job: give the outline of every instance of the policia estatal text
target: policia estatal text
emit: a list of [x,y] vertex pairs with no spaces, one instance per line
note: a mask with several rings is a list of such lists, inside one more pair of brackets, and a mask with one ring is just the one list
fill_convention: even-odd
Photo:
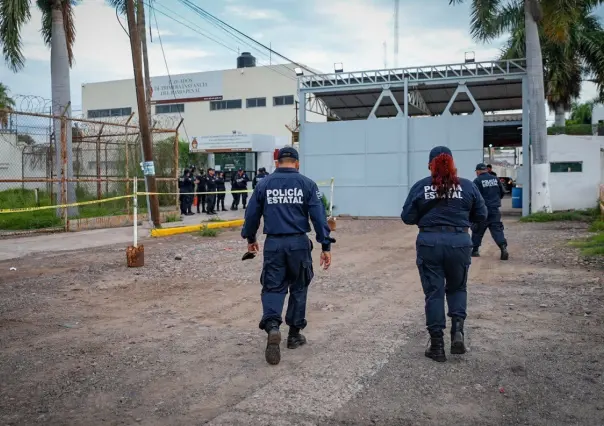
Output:
[[410,190],[401,215],[402,219],[406,224],[419,226],[419,231],[416,242],[416,261],[425,298],[426,325],[430,335],[430,346],[424,354],[438,362],[446,361],[443,331],[446,327],[445,306],[445,296],[448,306],[448,314],[451,319],[451,354],[465,354],[464,335],[463,327],[466,317],[467,295],[467,281],[473,245],[467,229],[473,224],[484,221],[487,217],[487,209],[482,196],[473,182],[457,176],[451,151],[445,147],[436,147],[429,153],[429,167],[431,175],[415,183]]
[[488,172],[488,166],[480,162],[476,167],[476,171],[477,177],[474,182],[485,201],[487,207],[488,213],[486,221],[472,225],[472,238],[473,246],[472,257],[480,257],[479,250],[482,240],[487,228],[488,228],[493,239],[500,249],[501,253],[500,260],[508,260],[509,256],[507,248],[507,242],[504,235],[504,226],[501,220],[501,214],[500,210],[501,204],[501,199],[504,197],[505,191],[502,184],[494,173]]
[[321,244],[322,251],[320,264],[326,269],[330,267],[331,261],[330,246],[335,240],[331,238],[324,208],[317,185],[297,171],[298,152],[293,148],[287,147],[280,150],[278,156],[279,166],[274,173],[260,180],[250,198],[245,215],[245,220],[241,236],[248,240],[248,252],[257,252],[259,248],[256,237],[262,215],[264,218],[264,232],[267,236],[265,241],[263,267],[260,279],[262,286],[261,298],[263,310],[263,315],[259,327],[267,332],[266,361],[272,365],[280,363],[280,349],[281,335],[279,329],[282,322],[282,313],[286,295],[289,289],[288,305],[285,320],[290,329],[286,347],[293,349],[306,343],[306,338],[299,332],[308,325],[305,317],[308,288],[314,275],[311,255],[312,243],[305,233],[310,232],[309,217],[316,232],[316,241]]

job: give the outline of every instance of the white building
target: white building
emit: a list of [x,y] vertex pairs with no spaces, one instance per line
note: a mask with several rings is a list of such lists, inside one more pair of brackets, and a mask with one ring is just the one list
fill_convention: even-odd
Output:
[[[240,134],[269,135],[275,137],[276,147],[291,143],[292,133],[286,126],[295,129],[298,106],[296,65],[286,64],[256,67],[254,57],[245,51],[237,60],[238,68],[218,71],[211,71],[177,75],[152,77],[152,114],[156,116],[172,115],[184,119],[180,134],[181,139],[188,138],[190,143],[194,138]],[[137,103],[134,79],[82,84],[82,109],[86,118],[93,119],[123,116],[125,120],[132,112],[137,112]],[[249,153],[240,153],[247,170],[254,170],[258,164],[257,156]],[[307,121],[326,121],[326,117],[318,114],[307,113]]]

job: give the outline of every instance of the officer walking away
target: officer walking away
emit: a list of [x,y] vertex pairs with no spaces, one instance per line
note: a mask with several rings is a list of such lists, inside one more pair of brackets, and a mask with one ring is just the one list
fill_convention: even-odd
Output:
[[253,178],[252,183],[252,188],[255,189],[259,181],[260,181],[268,175],[265,168],[263,167],[262,167],[258,169],[258,171],[257,175]]
[[[195,179],[196,189],[197,201],[196,205],[197,213],[205,213],[206,211],[206,206],[205,202],[206,196],[205,192],[207,191],[206,186],[206,176],[203,169],[200,169],[199,174]],[[200,207],[201,205],[202,211],[200,212]]]
[[488,215],[486,221],[472,225],[472,238],[473,246],[472,257],[480,257],[479,249],[486,230],[488,228],[493,239],[500,249],[501,253],[500,260],[508,260],[509,256],[507,248],[507,242],[504,235],[504,226],[501,220],[501,214],[500,210],[501,204],[501,200],[505,194],[505,190],[502,184],[497,177],[488,172],[488,166],[480,162],[476,167],[476,171],[477,177],[474,182],[485,201],[487,207]]
[[216,198],[217,182],[216,184],[217,178],[214,169],[209,168],[207,174],[205,182],[206,182],[207,195],[206,196],[206,213],[210,215],[216,214],[215,208],[216,202]]
[[493,171],[491,163],[490,165],[489,163],[486,167],[487,172],[491,175],[497,177],[497,174]]
[[448,307],[448,315],[451,319],[451,354],[462,354],[466,351],[464,341],[464,322],[466,318],[467,294],[467,280],[471,259],[472,242],[468,230],[472,223],[480,222],[486,219],[487,211],[483,198],[474,184],[469,180],[458,177],[451,151],[446,147],[440,146],[432,149],[429,155],[429,168],[431,175],[416,182],[410,190],[402,211],[401,218],[407,225],[418,225],[419,231],[416,242],[417,257],[416,261],[425,298],[426,325],[430,336],[430,346],[425,352],[426,356],[438,362],[446,361],[443,332],[446,327],[445,306],[445,296]]
[[[216,181],[216,187],[217,191],[216,198],[216,210],[218,211],[223,210],[221,211],[228,211],[225,207],[226,186],[225,179],[225,172],[219,172]],[[220,207],[222,204],[222,209]]]
[[260,279],[262,286],[261,297],[263,312],[259,327],[267,332],[267,344],[264,357],[268,363],[274,365],[280,363],[280,348],[281,334],[279,328],[282,322],[282,313],[286,295],[289,289],[288,305],[285,320],[289,328],[287,348],[294,349],[306,343],[306,338],[299,332],[308,325],[305,318],[308,288],[314,275],[311,256],[312,244],[306,233],[310,232],[309,217],[316,232],[316,241],[321,244],[320,264],[325,270],[331,266],[330,246],[336,240],[331,238],[325,212],[316,183],[298,172],[298,153],[292,146],[280,149],[278,156],[278,167],[273,174],[262,179],[250,199],[241,236],[248,240],[248,252],[256,252],[260,249],[256,237],[261,219],[264,215],[264,228],[263,233],[267,235],[264,246],[263,270]]
[[182,197],[181,200],[181,215],[192,215],[195,214],[191,211],[193,199],[194,185],[192,177],[189,169],[185,169],[180,184]]
[[[244,170],[240,168],[237,173],[233,175],[231,183],[232,191],[243,191],[247,190],[247,184],[250,180]],[[242,200],[243,208],[246,209],[248,196],[247,192],[238,192],[233,194],[233,204],[231,210],[238,210],[239,201]]]

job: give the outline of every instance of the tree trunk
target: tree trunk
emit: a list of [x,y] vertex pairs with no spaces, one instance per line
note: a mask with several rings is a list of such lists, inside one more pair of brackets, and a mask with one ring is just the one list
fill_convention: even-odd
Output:
[[556,104],[554,107],[555,113],[555,126],[558,127],[564,127],[565,125],[565,120],[566,122],[565,116],[566,112],[564,106],[560,104]]
[[531,177],[532,185],[531,212],[552,212],[549,188],[549,171],[547,159],[547,133],[545,111],[545,96],[543,72],[543,63],[537,23],[532,9],[538,7],[537,3],[530,5],[537,0],[525,0],[524,8],[525,18],[526,46],[527,70],[528,77],[530,118],[529,122],[532,158]]
[[[67,160],[66,179],[73,179],[73,159],[71,123],[70,86],[70,69],[61,2],[60,0],[54,0],[52,12],[51,53],[51,75],[52,97],[52,115],[59,116],[63,114],[68,118],[66,136]],[[62,178],[61,131],[61,120],[54,119],[55,150],[55,172],[57,180]],[[67,203],[76,203],[75,182],[67,182]],[[61,185],[59,182],[55,187],[57,201],[61,201]],[[72,207],[67,210],[70,216],[78,215],[78,207]]]

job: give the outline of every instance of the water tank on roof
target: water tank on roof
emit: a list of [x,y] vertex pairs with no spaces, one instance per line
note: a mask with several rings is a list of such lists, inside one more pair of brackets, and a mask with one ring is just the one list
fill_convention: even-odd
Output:
[[255,67],[256,65],[256,58],[249,52],[242,52],[240,56],[237,59],[237,68]]

